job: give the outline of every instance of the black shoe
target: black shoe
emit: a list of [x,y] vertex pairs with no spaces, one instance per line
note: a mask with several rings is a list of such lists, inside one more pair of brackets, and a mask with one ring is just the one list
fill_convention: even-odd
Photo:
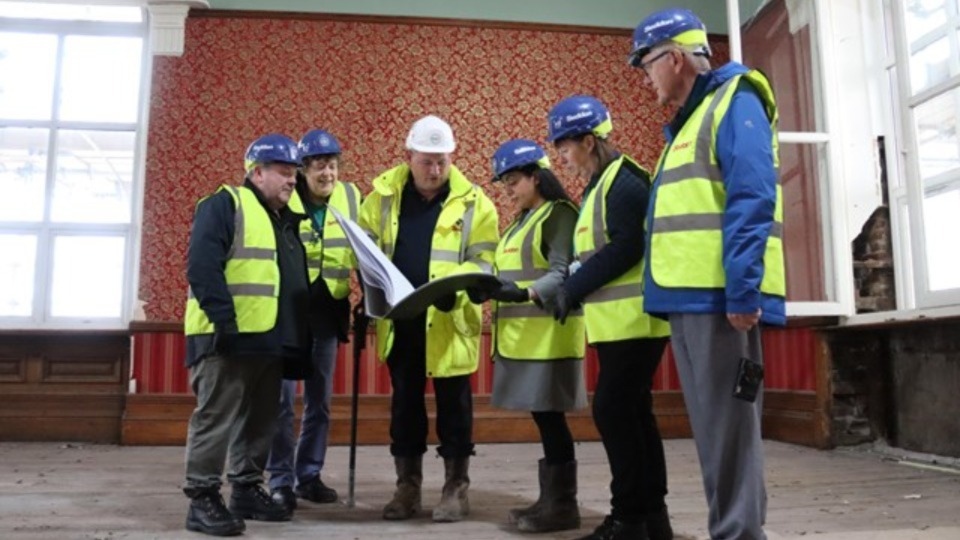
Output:
[[241,518],[260,521],[287,521],[291,519],[292,514],[285,506],[274,501],[260,484],[234,484],[229,507],[231,512]]
[[589,535],[580,538],[577,540],[648,540],[647,530],[643,522],[628,522],[617,520],[608,515],[601,524]]
[[202,493],[191,499],[186,522],[186,529],[193,531],[215,536],[233,536],[241,534],[245,529],[245,522],[239,517],[234,515],[227,509],[219,492]]
[[338,495],[335,490],[325,485],[319,477],[304,483],[300,483],[296,488],[296,495],[301,498],[316,503],[332,503],[338,501]]
[[281,486],[271,491],[271,497],[275,503],[282,505],[289,512],[292,514],[297,507],[297,501],[293,489],[289,486]]

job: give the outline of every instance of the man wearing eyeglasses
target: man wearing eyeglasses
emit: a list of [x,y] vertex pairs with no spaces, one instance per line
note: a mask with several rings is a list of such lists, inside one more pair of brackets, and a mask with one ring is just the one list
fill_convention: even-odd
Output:
[[635,28],[630,64],[643,70],[645,82],[656,92],[658,104],[677,109],[665,131],[667,142],[656,171],[647,213],[647,255],[644,273],[644,309],[649,313],[670,319],[672,345],[702,469],[705,493],[709,506],[710,538],[764,539],[766,505],[761,434],[762,390],[762,353],[759,323],[785,325],[785,285],[782,239],[782,198],[778,178],[777,107],[770,81],[761,73],[734,62],[712,70],[706,28],[695,14],[685,9],[665,9],[650,15]]

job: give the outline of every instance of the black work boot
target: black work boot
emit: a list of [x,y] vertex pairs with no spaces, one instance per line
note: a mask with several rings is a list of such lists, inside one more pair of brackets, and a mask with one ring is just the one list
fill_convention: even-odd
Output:
[[541,481],[542,488],[541,505],[537,511],[520,517],[517,523],[518,529],[523,532],[545,532],[576,529],[580,527],[580,517],[577,499],[577,463],[575,460],[563,464],[547,465],[540,470],[544,476]]
[[444,458],[445,472],[445,482],[442,490],[441,499],[437,506],[433,509],[433,522],[458,522],[469,514],[468,488],[470,483],[468,472],[470,456],[452,458]]
[[319,476],[308,481],[299,483],[296,488],[296,495],[301,498],[316,503],[332,503],[338,501],[338,495],[336,491],[323,483]]
[[289,486],[281,486],[271,490],[271,497],[275,503],[282,505],[291,515],[297,507],[297,499],[293,489]]
[[230,511],[241,518],[260,521],[287,521],[291,519],[292,514],[284,505],[277,502],[265,490],[260,484],[234,484],[229,506]]
[[673,540],[674,536],[667,508],[665,505],[661,511],[645,515],[644,519],[646,526],[648,536],[650,540]]
[[577,540],[647,540],[648,538],[646,527],[644,522],[629,522],[617,520],[608,514],[601,524],[589,535],[578,538]]
[[215,536],[231,536],[240,535],[245,529],[245,523],[241,518],[234,515],[227,509],[222,497],[219,492],[202,492],[191,499],[185,526],[187,530],[193,531]]
[[545,458],[541,458],[538,462],[539,495],[537,501],[528,507],[511,509],[508,514],[508,521],[512,524],[516,524],[524,516],[530,515],[538,512],[544,501],[545,486],[544,484],[547,473],[547,463]]
[[423,455],[411,457],[394,457],[397,479],[397,488],[391,501],[384,507],[382,517],[387,520],[404,520],[409,519],[421,511],[422,462]]

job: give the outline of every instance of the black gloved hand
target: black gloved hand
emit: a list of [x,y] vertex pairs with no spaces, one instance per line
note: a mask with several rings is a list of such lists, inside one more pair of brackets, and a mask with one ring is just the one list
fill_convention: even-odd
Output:
[[504,281],[499,288],[491,292],[490,297],[498,301],[516,303],[525,302],[529,300],[529,292],[527,289],[518,287],[513,281]]
[[476,287],[469,287],[465,290],[470,301],[475,304],[481,304],[486,301],[490,299],[491,295],[489,290],[484,288]]
[[447,312],[451,311],[454,307],[456,302],[456,293],[450,293],[446,295],[439,298],[433,303],[433,307],[443,312]]
[[559,287],[555,301],[554,317],[560,324],[564,324],[571,310],[575,309],[577,303],[571,300],[565,288]]
[[234,353],[237,340],[239,336],[237,325],[235,321],[231,321],[227,323],[215,324],[212,347],[214,353],[221,356],[229,356]]

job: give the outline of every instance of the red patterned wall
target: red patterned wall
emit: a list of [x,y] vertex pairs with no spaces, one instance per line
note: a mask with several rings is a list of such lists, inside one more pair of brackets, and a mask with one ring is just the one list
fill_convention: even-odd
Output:
[[[486,183],[490,155],[500,142],[515,137],[545,138],[547,110],[560,99],[574,93],[596,94],[611,109],[615,127],[612,142],[651,168],[662,145],[661,126],[668,114],[657,105],[638,72],[624,62],[629,48],[629,35],[607,35],[464,26],[437,26],[315,20],[228,18],[208,15],[187,19],[184,56],[154,58],[149,127],[139,294],[149,321],[181,321],[186,289],[184,261],[194,203],[224,182],[238,182],[242,174],[242,155],[248,143],[262,133],[280,131],[297,138],[308,129],[323,126],[337,135],[345,149],[342,178],[357,181],[366,193],[370,178],[404,159],[403,141],[413,120],[434,112],[451,122],[460,144],[454,161],[473,181],[483,184],[500,209],[503,226],[513,214],[495,188]],[[718,63],[725,60],[727,48],[725,42],[715,42]],[[570,192],[578,197],[583,185],[568,178]]]

